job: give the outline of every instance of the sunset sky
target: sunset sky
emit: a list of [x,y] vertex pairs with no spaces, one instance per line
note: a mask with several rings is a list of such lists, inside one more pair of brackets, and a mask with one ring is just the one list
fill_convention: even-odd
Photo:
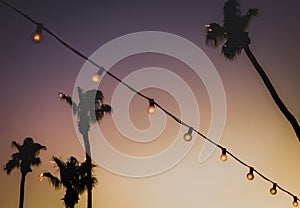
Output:
[[[190,41],[202,49],[214,65],[219,75],[225,89],[227,116],[224,131],[219,143],[248,164],[252,166],[287,190],[300,197],[300,144],[291,127],[274,103],[265,86],[243,51],[237,60],[229,62],[222,57],[220,49],[209,48],[205,44],[205,25],[212,22],[222,22],[224,0],[172,1],[119,0],[61,1],[56,0],[32,1],[13,0],[9,2],[45,26],[78,50],[89,56],[106,43],[117,38],[131,33],[145,31],[162,31],[180,36]],[[50,161],[52,155],[58,156],[65,160],[73,155],[83,162],[85,155],[73,125],[72,112],[68,105],[58,99],[57,92],[64,92],[72,96],[76,80],[83,66],[85,61],[60,44],[45,32],[43,40],[39,45],[34,43],[29,39],[36,26],[0,3],[0,51],[1,55],[0,68],[1,79],[0,86],[1,101],[0,116],[0,163],[1,167],[10,159],[10,155],[17,150],[10,147],[13,140],[22,143],[24,138],[30,136],[37,142],[47,147],[47,151],[41,151],[42,164],[38,167],[33,167],[33,172],[28,174],[26,179],[24,208],[47,208],[64,207],[62,199],[65,190],[56,190],[45,180],[39,181],[40,172],[48,171],[55,173],[55,169]],[[274,196],[270,195],[269,190],[272,185],[256,175],[254,181],[247,181],[246,176],[248,169],[230,158],[225,163],[219,160],[220,151],[216,150],[209,159],[202,163],[198,163],[198,157],[204,142],[203,138],[194,134],[192,150],[176,165],[163,173],[147,177],[128,177],[119,175],[108,170],[99,164],[95,170],[99,182],[93,192],[93,208],[145,208],[162,207],[166,208],[233,207],[251,208],[256,207],[271,207],[275,208],[292,207],[292,197],[280,191]],[[248,31],[251,41],[250,47],[272,82],[283,101],[300,122],[299,67],[300,29],[298,25],[300,2],[294,0],[280,1],[254,0],[240,0],[242,12],[252,7],[260,9],[260,15],[254,19]],[[195,96],[201,117],[198,129],[207,136],[209,130],[212,112],[209,95],[201,77],[196,77],[194,72],[184,63],[170,56],[152,53],[133,55],[122,60],[108,70],[122,79],[140,69],[150,67],[164,68],[176,74],[188,84]],[[120,133],[114,122],[113,116],[106,116],[99,126],[107,142],[124,154],[136,157],[150,157],[163,151],[181,136],[177,137],[179,126],[169,117],[161,135],[149,142],[133,142]],[[19,198],[20,170],[14,170],[9,176],[0,170],[0,206],[7,208],[17,207]],[[151,119],[146,111],[149,102],[140,97],[134,96],[127,111],[136,129],[145,130],[150,126]],[[161,89],[150,87],[140,91],[153,99],[180,118],[180,105],[170,92]],[[113,109],[123,105],[122,101],[111,104],[118,82],[105,75],[99,87],[103,91],[106,103],[112,105]],[[86,208],[86,196],[84,193],[75,207]],[[161,74],[156,74],[136,80],[142,82],[159,78]],[[167,83],[175,83],[171,78],[164,81]],[[190,115],[197,113],[185,108]],[[191,102],[187,100],[179,98],[179,102]],[[106,161],[116,160],[107,156]],[[124,163],[125,168],[133,165]],[[98,71],[92,66],[91,71]]]

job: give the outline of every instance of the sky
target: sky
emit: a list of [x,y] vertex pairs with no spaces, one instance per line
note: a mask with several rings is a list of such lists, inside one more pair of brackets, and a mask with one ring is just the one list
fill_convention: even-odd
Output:
[[[226,99],[226,122],[219,143],[247,163],[294,194],[299,196],[300,172],[300,145],[291,127],[275,105],[259,76],[244,53],[231,63],[223,58],[219,49],[210,48],[205,45],[205,25],[212,22],[222,23],[222,9],[224,1],[219,0],[179,1],[131,1],[109,0],[101,1],[51,1],[15,0],[9,2],[45,26],[75,48],[89,56],[110,41],[128,34],[146,31],[158,31],[176,35],[188,40],[200,48],[214,65],[224,88]],[[0,52],[1,56],[0,67],[1,80],[0,85],[1,102],[0,115],[0,166],[4,165],[16,149],[11,148],[11,141],[22,142],[24,138],[30,136],[37,142],[47,147],[47,151],[41,151],[42,164],[38,167],[33,167],[33,171],[26,178],[24,207],[39,208],[65,207],[60,199],[64,196],[64,190],[56,190],[45,180],[39,181],[40,172],[48,171],[55,173],[55,168],[50,161],[52,154],[65,160],[71,156],[77,157],[80,161],[84,161],[84,149],[74,127],[71,109],[57,98],[57,92],[64,92],[72,96],[76,81],[86,62],[45,33],[41,44],[35,44],[29,38],[36,26],[0,3]],[[190,151],[171,168],[158,174],[145,177],[128,177],[109,170],[98,163],[95,172],[99,181],[93,192],[93,205],[98,208],[105,207],[113,208],[126,207],[136,208],[169,207],[175,208],[188,207],[192,208],[201,207],[270,207],[279,208],[292,206],[292,197],[280,191],[274,197],[268,192],[272,184],[263,180],[258,175],[252,182],[245,179],[248,169],[229,157],[225,163],[219,160],[220,151],[216,149],[205,162],[199,163],[198,156],[205,142],[200,136],[193,135],[193,141],[187,144],[178,134],[180,127],[169,117],[162,129],[157,125],[151,126],[151,120],[160,121],[163,115],[160,111],[150,117],[146,111],[149,102],[137,96],[133,96],[126,111],[130,117],[128,121],[124,116],[118,119],[120,125],[131,124],[140,132],[149,129],[149,134],[159,135],[154,139],[146,142],[137,137],[128,138],[119,130],[115,120],[117,110],[110,116],[105,117],[98,127],[104,135],[98,141],[105,141],[126,156],[150,158],[166,150],[175,141],[182,141],[182,148],[191,147]],[[254,19],[249,29],[251,41],[250,47],[272,82],[283,101],[296,118],[300,121],[299,42],[300,30],[298,24],[300,3],[295,1],[240,0],[242,12],[252,7],[260,9],[260,15]],[[180,96],[180,90],[173,96],[170,91],[151,86],[141,92],[151,97],[177,116],[187,115],[187,121],[199,111],[201,120],[198,128],[203,134],[208,135],[213,113],[209,93],[205,86],[204,77],[198,77],[189,66],[176,58],[156,53],[144,53],[130,56],[121,60],[108,70],[122,79],[148,67],[163,68],[183,79],[190,88],[198,105],[195,112],[193,108],[181,109],[183,103],[194,103]],[[9,176],[0,170],[0,207],[18,207],[20,171],[15,169]],[[104,74],[99,87],[104,93],[105,103],[111,104],[113,109],[123,108],[123,99],[114,102],[118,82]],[[166,78],[161,74],[151,74],[132,81],[133,85]],[[102,155],[97,159],[111,163],[119,160],[101,151]],[[163,82],[172,86],[178,86],[175,77],[167,77]],[[76,207],[81,208],[86,207],[86,196],[84,193]],[[121,166],[127,170],[140,168],[125,162]],[[166,161],[162,160],[147,169],[166,165]],[[101,148],[97,146],[91,146],[95,151],[95,158]],[[108,59],[113,57],[119,51],[112,51]],[[131,134],[132,128],[125,129],[125,134]],[[90,66],[92,72],[98,70]],[[147,47],[153,43],[144,43]],[[180,52],[183,48],[174,48]],[[123,94],[122,99],[130,94]],[[172,157],[178,157],[175,152]]]

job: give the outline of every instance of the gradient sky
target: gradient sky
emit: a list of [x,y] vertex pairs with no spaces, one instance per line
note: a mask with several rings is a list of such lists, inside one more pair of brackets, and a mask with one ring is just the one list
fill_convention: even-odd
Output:
[[[227,147],[233,153],[294,194],[300,195],[300,145],[290,126],[273,102],[260,78],[243,52],[236,61],[228,62],[221,56],[220,51],[205,46],[205,24],[222,21],[223,0],[197,1],[116,1],[51,1],[15,0],[9,2],[43,24],[71,45],[89,56],[102,45],[120,36],[139,31],[162,31],[176,34],[193,42],[205,52],[214,64],[223,82],[227,100],[227,120],[220,144]],[[39,182],[39,174],[44,171],[56,172],[49,160],[53,154],[64,159],[74,154],[79,160],[84,160],[84,151],[77,138],[73,125],[71,112],[67,105],[58,100],[57,93],[61,91],[72,94],[75,81],[84,61],[45,33],[42,44],[34,44],[30,39],[30,35],[35,29],[34,25],[0,4],[0,26],[1,30],[0,47],[1,58],[0,65],[1,80],[0,85],[1,102],[0,115],[0,165],[3,166],[15,150],[11,148],[11,141],[22,142],[25,137],[30,136],[36,141],[46,146],[48,150],[41,152],[42,164],[27,176],[25,192],[25,208],[46,208],[63,207],[62,199],[65,190],[56,191],[45,181]],[[95,169],[100,182],[94,190],[94,207],[117,208],[121,207],[142,208],[164,207],[169,208],[224,207],[272,207],[276,208],[291,207],[292,198],[279,190],[276,196],[269,195],[270,184],[257,176],[251,183],[244,177],[248,170],[231,159],[224,163],[219,160],[219,151],[215,152],[205,163],[198,163],[198,156],[204,140],[197,136],[194,146],[187,156],[177,165],[168,171],[159,175],[143,178],[129,178],[111,173],[100,166]],[[298,24],[300,2],[295,0],[281,1],[253,0],[249,1],[241,0],[242,11],[254,6],[261,10],[259,17],[254,19],[249,30],[252,41],[250,47],[273,83],[283,101],[299,121],[300,117],[299,46],[300,31]],[[186,80],[195,93],[200,107],[201,117],[200,130],[206,134],[209,128],[210,110],[209,98],[201,81],[195,78],[182,63],[165,56],[154,54],[145,54],[127,58],[113,67],[110,71],[122,78],[134,71],[144,67],[157,66],[174,71]],[[179,127],[169,119],[164,134],[152,143],[137,144],[128,141],[117,132],[111,117],[106,117],[100,125],[114,147],[129,155],[146,156],[160,152],[173,141],[174,129]],[[9,177],[0,170],[0,182],[1,188],[0,207],[17,207],[19,194],[20,170],[14,170]],[[144,113],[147,106],[146,101],[136,97],[129,109],[132,120],[136,127],[141,129],[149,127],[148,115]],[[146,89],[143,93],[153,96],[174,113],[179,115],[179,108],[172,96],[157,89]],[[106,77],[101,88],[104,93],[106,102],[110,103],[117,82]],[[84,193],[77,208],[86,208],[86,197]]]

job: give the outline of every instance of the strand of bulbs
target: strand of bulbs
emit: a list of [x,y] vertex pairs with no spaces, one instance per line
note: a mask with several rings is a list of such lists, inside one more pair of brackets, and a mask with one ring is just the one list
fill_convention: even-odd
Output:
[[[40,22],[39,24],[38,22],[36,30],[32,35],[32,39],[35,43],[39,43],[41,42],[43,37],[42,34],[43,26]],[[148,99],[149,103],[147,110],[149,114],[154,114],[156,111],[155,103],[154,99]],[[195,129],[193,127],[189,127],[187,133],[185,133],[183,137],[185,141],[189,142],[190,141],[192,140],[192,133]],[[98,72],[92,75],[92,81],[97,83],[100,82],[102,73],[105,69],[100,69]],[[226,148],[217,145],[221,150],[220,160],[225,162],[228,158],[227,156],[227,152]],[[246,178],[250,181],[254,179],[254,170],[256,170],[252,167],[249,167],[249,171],[246,176]],[[270,194],[272,195],[276,195],[277,193],[277,187],[278,187],[277,183],[273,183],[273,185],[271,189],[270,190]],[[293,200],[292,204],[294,207],[298,207],[298,197],[293,195]]]
[[[227,153],[227,149],[219,145],[215,145],[221,149],[220,161],[226,162],[228,158]],[[188,130],[188,132],[184,134],[183,139],[188,142],[192,140],[192,133],[194,130],[194,128],[193,127],[189,127]],[[246,175],[246,178],[251,181],[254,179],[254,171],[255,171],[254,167],[250,167],[247,165],[241,162],[239,162],[249,167],[249,171]],[[148,113],[151,114],[155,113],[155,104],[154,99],[150,99],[149,102]],[[270,190],[270,194],[272,195],[276,195],[277,193],[277,187],[278,187],[277,183],[272,182],[273,184]],[[292,204],[294,207],[298,207],[299,204],[298,201],[299,200],[297,196],[293,195],[293,199]],[[268,179],[264,176],[262,176],[264,179],[270,181],[269,179]],[[282,191],[289,193],[291,195],[290,193],[285,190]]]

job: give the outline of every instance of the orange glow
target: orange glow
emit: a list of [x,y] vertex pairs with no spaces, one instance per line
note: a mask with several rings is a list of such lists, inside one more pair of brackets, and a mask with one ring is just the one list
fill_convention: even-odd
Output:
[[96,83],[98,83],[100,80],[101,76],[97,73],[96,73],[92,75],[92,81]]
[[38,43],[42,41],[42,34],[40,33],[35,32],[32,36],[32,40],[37,43]]
[[293,204],[294,207],[298,207],[298,202],[296,201],[294,201]]
[[225,162],[226,160],[227,162],[227,155],[225,154],[221,154],[220,159],[221,160]]
[[190,133],[186,133],[185,135],[184,133],[184,140],[187,141],[191,141],[192,139],[192,135]]
[[154,105],[150,105],[148,108],[148,113],[152,114],[156,112],[156,109]]
[[253,173],[248,173],[247,176],[248,181],[249,180],[253,180],[254,178],[254,177]]

